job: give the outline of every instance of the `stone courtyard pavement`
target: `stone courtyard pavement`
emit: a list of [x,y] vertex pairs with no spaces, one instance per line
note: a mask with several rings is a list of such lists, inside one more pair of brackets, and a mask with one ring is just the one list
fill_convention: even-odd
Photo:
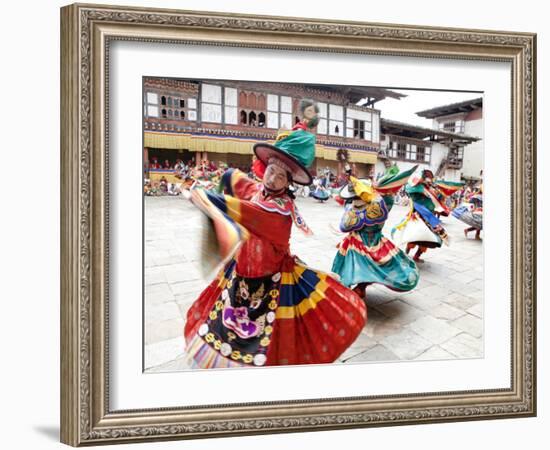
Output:
[[[463,358],[478,358],[483,356],[483,243],[473,239],[473,232],[467,240],[462,233],[466,225],[452,217],[442,219],[451,239],[451,246],[429,251],[424,254],[425,263],[419,264],[420,280],[416,289],[409,293],[397,293],[377,285],[367,287],[367,324],[355,342],[339,359],[339,363],[351,363],[405,360],[441,360]],[[198,268],[200,213],[181,197],[145,197],[145,227],[144,368],[146,372],[160,372],[186,370],[183,330],[187,310],[209,281],[201,279]],[[310,266],[329,272],[336,250],[335,246],[342,236],[336,232],[343,209],[332,198],[324,204],[310,198],[298,198],[298,208],[315,234],[308,238],[294,227],[290,250]],[[383,233],[389,237],[391,227],[401,220],[408,209],[402,206],[395,206],[391,211]]]

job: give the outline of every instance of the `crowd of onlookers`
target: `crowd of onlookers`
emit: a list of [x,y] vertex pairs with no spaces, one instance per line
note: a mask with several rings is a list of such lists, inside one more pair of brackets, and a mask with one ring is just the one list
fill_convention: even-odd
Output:
[[[246,173],[251,174],[251,166],[238,166],[234,164],[228,164],[221,162],[217,164],[213,161],[203,161],[198,167],[193,160],[186,162],[178,158],[173,165],[169,160],[165,160],[161,165],[155,156],[149,162],[148,166],[148,170],[158,170],[167,171],[167,174],[162,174],[160,179],[152,180],[146,171],[144,182],[144,194],[149,196],[172,195],[180,195],[183,189],[188,189],[194,185],[198,184],[208,188],[216,185],[224,172],[230,168],[236,168]],[[174,182],[170,182],[166,177],[170,172],[178,181]]]
[[482,183],[477,181],[473,181],[465,184],[463,188],[452,195],[451,198],[454,203],[454,207],[458,206],[465,202],[470,202],[473,196],[482,195]]
[[[148,165],[148,170],[160,170],[171,171],[173,176],[179,181],[170,182],[164,174],[157,181],[146,177],[144,181],[144,194],[150,196],[168,195],[175,196],[180,195],[183,189],[188,189],[197,184],[203,187],[210,188],[217,186],[218,182],[225,171],[231,168],[236,168],[247,174],[250,178],[254,178],[251,165],[244,165],[228,164],[223,162],[203,161],[198,167],[193,159],[186,162],[178,158],[174,164],[167,159],[161,164],[156,157],[152,157]],[[301,186],[296,186],[296,195],[308,196],[315,192],[325,191],[330,195],[348,183],[348,175],[344,173],[335,175],[330,168],[318,169],[311,185],[307,187]],[[451,209],[469,200],[471,196],[479,192],[480,186],[478,182],[467,182],[464,187],[446,199],[447,205]],[[408,199],[404,187],[395,195],[395,204],[408,205]]]
[[[173,164],[168,159],[161,164],[156,157],[152,157],[148,165],[148,169],[166,171],[166,175],[162,174],[161,179],[153,180],[146,176],[144,184],[144,193],[149,196],[170,195],[180,195],[183,189],[188,189],[194,185],[210,188],[216,186],[224,172],[232,167],[247,174],[249,178],[255,178],[251,165],[238,165],[224,162],[204,161],[197,167],[193,159],[186,162],[178,158]],[[345,173],[336,175],[327,167],[317,169],[317,174],[313,176],[313,183],[309,186],[295,186],[297,195],[308,196],[313,192],[326,191],[330,195],[342,187],[349,181]],[[171,173],[179,181],[171,182],[165,177]]]
[[183,187],[183,183],[169,183],[165,176],[162,176],[160,180],[155,180],[145,179],[144,186],[144,194],[148,196],[173,195],[181,195]]
[[192,171],[200,171],[202,176],[212,176],[217,173],[220,169],[224,171],[230,168],[236,168],[246,173],[250,172],[251,166],[249,165],[237,165],[232,163],[228,164],[223,162],[217,164],[213,161],[204,160],[197,166],[193,158],[188,162],[178,159],[173,163],[167,159],[162,163],[159,163],[158,158],[152,157],[148,163],[148,170],[155,170],[172,171],[178,178],[182,178],[188,175]]

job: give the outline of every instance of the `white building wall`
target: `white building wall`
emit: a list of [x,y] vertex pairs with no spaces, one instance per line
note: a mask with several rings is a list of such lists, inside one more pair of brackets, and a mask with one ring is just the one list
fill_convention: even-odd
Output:
[[[404,171],[409,169],[418,164],[418,170],[414,173],[420,174],[421,170],[428,169],[434,170],[429,162],[413,161],[405,161],[390,159],[391,163],[396,163],[400,171]],[[375,176],[377,176],[384,173],[386,169],[383,159],[379,158],[375,165]],[[386,152],[389,156],[388,144],[389,146],[389,141],[388,136],[382,134],[381,139],[381,146]],[[441,157],[437,154],[442,151],[442,149],[436,150],[432,146],[432,154],[431,161],[435,160],[434,159],[434,154],[436,154],[436,159],[441,162]],[[412,144],[413,153],[415,153],[416,145]]]
[[437,172],[443,159],[447,157],[449,151],[448,147],[442,144],[438,143],[434,143],[432,147],[432,156],[430,165],[430,169],[437,177]]
[[[475,137],[481,138],[481,140],[467,145],[464,148],[463,159],[463,166],[460,171],[460,175],[457,181],[463,176],[466,177],[480,178],[480,172],[483,168],[484,154],[483,129],[483,119],[477,119],[475,120],[468,120],[464,121],[464,134]],[[432,122],[432,127],[436,129],[440,129],[440,124],[454,119],[457,120],[462,120],[463,113],[462,116],[456,115],[434,118]],[[453,171],[449,170],[449,176],[457,177],[456,176]]]
[[[449,150],[447,146],[433,141],[431,149],[431,159],[429,163],[423,163],[419,161],[403,161],[390,159],[391,163],[396,163],[400,171],[404,171],[409,169],[418,164],[418,170],[414,173],[418,174],[425,169],[429,169],[436,175],[442,160],[446,158]],[[461,181],[461,170],[457,169],[446,169],[439,177],[449,181]],[[375,172],[376,176],[384,173],[386,169],[383,160],[379,159],[375,166]],[[383,137],[382,144],[388,153],[388,141],[387,137]]]
[[384,163],[381,159],[377,159],[374,170],[375,178],[384,173],[386,169],[384,165]]
[[480,178],[480,171],[483,170],[484,164],[484,158],[483,119],[478,119],[465,122],[465,134],[472,136],[481,138],[481,140],[470,144],[464,147],[463,165],[462,172],[463,176],[467,177]]
[[461,181],[461,170],[459,169],[446,169],[443,177],[442,178],[447,181],[453,181],[457,182]]
[[460,181],[461,177],[461,169],[447,169],[441,174],[437,175],[437,172],[443,159],[447,158],[449,150],[447,146],[439,143],[435,143],[432,148],[432,160],[430,166],[430,168],[436,177],[441,178],[447,181]]

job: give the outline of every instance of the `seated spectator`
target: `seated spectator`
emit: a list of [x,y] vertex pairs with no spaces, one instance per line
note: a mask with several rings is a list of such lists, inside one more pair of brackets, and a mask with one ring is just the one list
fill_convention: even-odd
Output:
[[151,184],[149,179],[145,179],[144,182],[144,194],[147,195],[151,195]]
[[154,157],[152,157],[149,163],[150,170],[151,169],[158,169],[160,168],[160,164],[158,162],[158,158]]
[[170,183],[168,189],[168,194],[174,196],[178,195],[181,193],[181,189],[174,183]]
[[146,195],[150,196],[154,196],[159,195],[159,188],[158,181],[153,181],[149,183],[147,190]]

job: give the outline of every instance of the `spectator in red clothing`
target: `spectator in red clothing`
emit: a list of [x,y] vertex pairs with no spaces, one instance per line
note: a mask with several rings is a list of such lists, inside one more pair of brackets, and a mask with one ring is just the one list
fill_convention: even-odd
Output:
[[152,169],[159,169],[160,167],[157,157],[152,157],[151,161],[150,162],[149,167]]

